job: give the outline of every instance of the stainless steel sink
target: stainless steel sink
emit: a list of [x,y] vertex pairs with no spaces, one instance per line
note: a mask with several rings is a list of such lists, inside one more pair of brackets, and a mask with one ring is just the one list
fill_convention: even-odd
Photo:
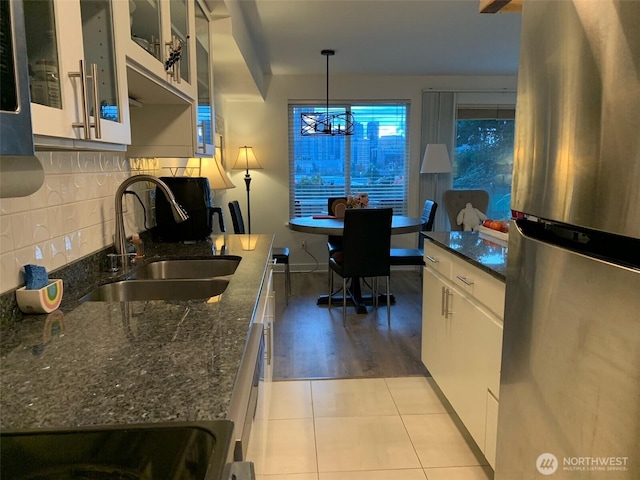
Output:
[[192,300],[212,297],[223,293],[230,280],[222,278],[208,278],[203,279],[141,280],[126,280],[103,285],[97,288],[80,300],[84,301],[97,301],[120,302],[155,300]]
[[145,265],[130,275],[130,279],[201,279],[232,275],[237,268],[241,260],[241,257],[211,257],[213,258],[201,259],[161,260],[152,262]]
[[140,424],[106,425],[84,427],[0,432],[0,474],[2,478],[12,478],[52,480],[65,478],[120,479],[166,479],[185,478],[201,480],[220,480],[228,477],[224,475],[232,458],[232,440],[233,422],[226,420],[193,422],[169,422]]

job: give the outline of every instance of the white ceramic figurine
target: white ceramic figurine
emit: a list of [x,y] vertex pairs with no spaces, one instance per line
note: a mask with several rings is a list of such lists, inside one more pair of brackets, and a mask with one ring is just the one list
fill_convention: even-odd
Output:
[[487,218],[485,214],[476,208],[470,203],[466,203],[465,208],[460,211],[457,216],[457,225],[463,225],[463,231],[470,231],[479,225]]

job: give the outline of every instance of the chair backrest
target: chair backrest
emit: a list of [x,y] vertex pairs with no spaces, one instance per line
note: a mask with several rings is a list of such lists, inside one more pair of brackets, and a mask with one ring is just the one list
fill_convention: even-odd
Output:
[[346,203],[347,198],[345,197],[328,197],[328,200],[327,211],[329,215],[334,215],[335,213],[333,210],[333,205],[336,200],[344,200]]
[[436,212],[437,210],[438,204],[431,200],[426,200],[424,206],[423,211],[421,216],[422,224],[421,231],[432,231]]
[[[344,200],[346,203],[346,197],[328,197],[327,211],[329,215],[336,215],[333,209],[333,205],[336,200]],[[332,246],[336,248],[340,248],[342,244],[342,237],[329,235],[328,237],[328,241]]]
[[[438,203],[431,200],[426,200],[424,206],[423,211],[421,217],[422,224],[421,231],[432,231],[435,218],[436,210],[437,212]],[[424,246],[424,237],[419,233],[418,242],[418,248],[423,250]]]
[[347,277],[361,277],[388,276],[390,272],[390,249],[392,213],[392,208],[383,208],[379,209],[368,208],[364,209],[348,209],[345,213],[342,246],[343,257],[342,262],[343,274]]
[[234,201],[228,203],[230,213],[232,220],[234,232],[236,234],[245,234],[245,229],[242,215],[238,201]]
[[486,214],[489,203],[489,193],[483,190],[448,190],[444,192],[443,198],[448,217],[450,222],[452,231],[459,231],[463,230],[463,225],[457,225],[457,217],[460,211],[465,208],[466,204],[470,203],[477,209]]

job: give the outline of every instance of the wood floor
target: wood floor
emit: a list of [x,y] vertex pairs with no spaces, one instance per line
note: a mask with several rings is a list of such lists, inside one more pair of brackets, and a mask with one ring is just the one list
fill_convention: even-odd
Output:
[[316,305],[316,297],[327,290],[327,272],[292,273],[292,295],[287,306],[284,301],[284,286],[283,275],[276,275],[275,283],[277,304],[274,343],[274,380],[398,377],[416,375],[430,375],[420,361],[421,335],[421,280],[418,270],[410,271],[392,271],[391,290],[397,301],[391,308],[391,327],[387,326],[386,305],[381,305],[377,311],[369,307],[367,315],[355,313],[354,307],[348,307],[347,325],[343,327],[342,304],[335,305],[330,309]]

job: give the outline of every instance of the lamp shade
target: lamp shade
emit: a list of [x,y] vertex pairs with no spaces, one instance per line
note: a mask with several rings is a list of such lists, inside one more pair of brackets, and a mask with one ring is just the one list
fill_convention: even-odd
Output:
[[422,162],[420,173],[447,173],[452,171],[452,167],[447,150],[446,144],[428,144],[426,147]]
[[239,152],[235,163],[232,168],[235,170],[240,170],[261,169],[263,168],[258,161],[253,151],[252,147],[247,146],[239,147]]
[[220,190],[234,188],[236,186],[232,183],[217,157],[212,158],[202,158],[201,175],[208,178],[211,190]]

